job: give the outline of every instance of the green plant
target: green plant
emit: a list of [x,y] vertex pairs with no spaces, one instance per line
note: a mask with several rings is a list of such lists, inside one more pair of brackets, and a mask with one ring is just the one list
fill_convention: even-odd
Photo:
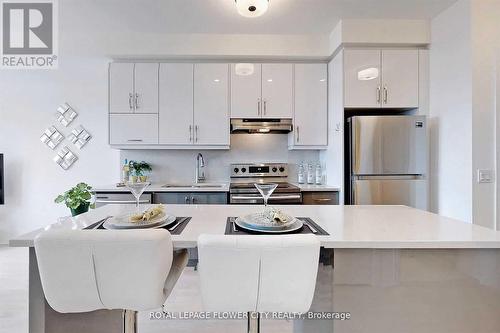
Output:
[[[82,206],[89,206],[92,195],[91,191],[92,187],[87,184],[82,182],[60,195],[55,198],[55,203],[62,203],[64,202],[67,207],[73,210],[75,210]],[[91,208],[95,208],[93,204]]]
[[143,176],[145,171],[151,171],[152,169],[149,163],[148,163],[144,161],[139,162],[135,161],[130,161],[129,165],[130,169],[132,169],[135,176]]

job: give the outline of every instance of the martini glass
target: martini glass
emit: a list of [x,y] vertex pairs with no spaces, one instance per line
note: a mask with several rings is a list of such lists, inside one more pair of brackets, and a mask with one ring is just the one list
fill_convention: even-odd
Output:
[[136,200],[136,210],[139,211],[139,207],[140,199],[141,196],[145,190],[150,184],[149,182],[131,182],[129,181],[125,183],[126,187],[131,191]]
[[266,208],[267,206],[268,200],[269,198],[277,187],[279,185],[274,183],[263,184],[259,183],[255,183],[254,185],[262,196],[264,200],[264,204]]

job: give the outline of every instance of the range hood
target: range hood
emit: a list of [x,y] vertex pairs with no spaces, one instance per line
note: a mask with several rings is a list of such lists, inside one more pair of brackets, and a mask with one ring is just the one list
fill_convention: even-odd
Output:
[[285,134],[291,132],[293,128],[292,119],[231,119],[231,133],[258,133],[265,134],[269,133],[276,134]]

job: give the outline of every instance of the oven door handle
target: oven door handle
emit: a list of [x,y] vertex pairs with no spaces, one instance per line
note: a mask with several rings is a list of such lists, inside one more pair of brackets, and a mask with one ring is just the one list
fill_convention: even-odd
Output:
[[[249,200],[262,199],[262,196],[258,195],[252,196],[232,195],[231,198],[235,200]],[[301,199],[301,195],[299,194],[295,194],[297,195],[271,195],[270,200],[273,199]]]

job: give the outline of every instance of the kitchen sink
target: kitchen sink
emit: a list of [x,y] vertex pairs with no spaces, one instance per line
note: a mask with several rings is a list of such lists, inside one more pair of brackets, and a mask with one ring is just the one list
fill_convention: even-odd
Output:
[[166,184],[161,186],[161,187],[166,188],[221,188],[225,186],[226,185],[218,184]]

